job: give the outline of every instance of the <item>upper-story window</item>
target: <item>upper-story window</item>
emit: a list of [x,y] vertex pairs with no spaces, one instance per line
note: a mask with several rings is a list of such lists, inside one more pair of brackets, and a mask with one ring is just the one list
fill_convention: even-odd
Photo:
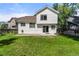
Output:
[[39,19],[43,20],[47,20],[47,15],[41,15],[41,18]]
[[21,26],[25,26],[25,23],[21,23]]

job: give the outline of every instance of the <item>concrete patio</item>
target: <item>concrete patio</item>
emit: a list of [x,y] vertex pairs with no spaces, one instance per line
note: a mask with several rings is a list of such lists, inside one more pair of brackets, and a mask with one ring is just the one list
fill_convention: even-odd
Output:
[[16,36],[56,36],[56,34],[54,35],[46,34],[42,35],[44,34],[16,34]]

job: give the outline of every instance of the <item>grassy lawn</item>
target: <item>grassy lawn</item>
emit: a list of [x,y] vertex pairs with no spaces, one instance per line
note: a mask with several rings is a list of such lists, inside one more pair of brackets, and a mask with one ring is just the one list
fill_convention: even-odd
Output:
[[29,56],[29,55],[32,56],[68,56],[72,55],[76,56],[79,55],[79,40],[78,42],[79,39],[77,38],[65,36],[59,35],[54,37],[52,36],[48,37],[44,36],[15,36],[8,34],[10,35],[0,36],[0,54],[1,56],[5,55],[3,56],[7,55],[6,56],[8,55],[15,56],[19,55],[17,56],[26,56],[24,55]]

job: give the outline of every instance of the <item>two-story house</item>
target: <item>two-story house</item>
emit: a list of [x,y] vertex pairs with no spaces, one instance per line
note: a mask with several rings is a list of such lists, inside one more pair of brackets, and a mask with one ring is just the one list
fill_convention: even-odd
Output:
[[46,7],[40,10],[33,16],[27,16],[18,18],[18,20],[16,20],[16,21],[18,25],[18,34],[36,34],[45,35],[43,34],[50,35],[54,35],[57,31],[57,26],[58,18],[58,14],[59,12],[51,8]]

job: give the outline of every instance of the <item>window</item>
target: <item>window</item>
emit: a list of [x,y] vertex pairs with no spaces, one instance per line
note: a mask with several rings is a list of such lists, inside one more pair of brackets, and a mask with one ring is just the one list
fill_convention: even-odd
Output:
[[25,23],[21,23],[21,26],[25,26]]
[[49,31],[49,26],[43,26],[43,32],[48,33]]
[[12,26],[13,28],[17,26]]
[[53,25],[52,24],[51,29],[55,29],[55,25]]
[[47,15],[41,15],[41,20],[47,20]]
[[29,27],[30,25],[30,28],[35,28],[35,23],[30,23]]

